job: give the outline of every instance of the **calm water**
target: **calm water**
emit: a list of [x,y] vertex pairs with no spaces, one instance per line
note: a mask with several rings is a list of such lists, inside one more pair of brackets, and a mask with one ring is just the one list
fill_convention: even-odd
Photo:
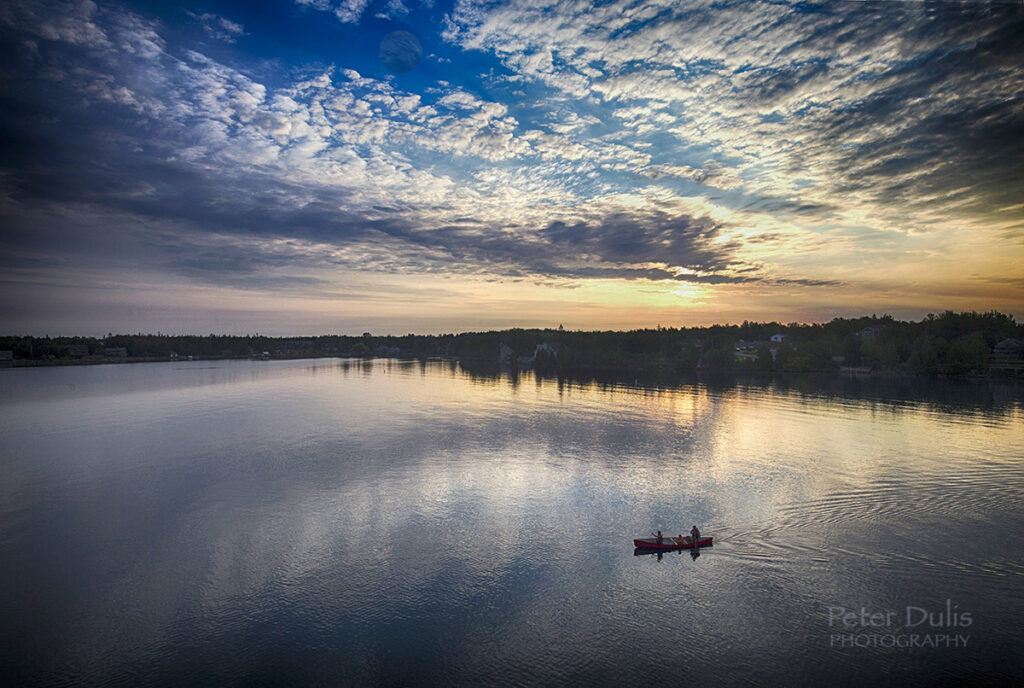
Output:
[[[0,370],[0,683],[24,685],[546,685],[908,683],[1024,679],[1024,395],[1016,387],[942,383],[877,392],[871,382],[794,386],[694,385],[665,389],[472,376],[448,363],[322,361],[151,364]],[[652,531],[685,532],[695,523],[715,538],[715,547],[692,554],[635,555],[631,540]]]

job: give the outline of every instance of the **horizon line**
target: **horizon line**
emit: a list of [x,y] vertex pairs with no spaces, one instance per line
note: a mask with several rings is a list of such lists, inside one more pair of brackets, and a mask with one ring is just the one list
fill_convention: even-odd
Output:
[[452,336],[520,331],[557,331],[582,333],[595,332],[611,332],[622,333],[667,330],[697,330],[718,327],[738,327],[762,325],[777,325],[781,327],[806,327],[829,324],[838,320],[889,320],[901,323],[920,323],[932,317],[938,318],[951,314],[955,316],[992,314],[1004,316],[1019,325],[1017,317],[1014,313],[1005,313],[996,309],[961,311],[947,309],[936,312],[930,312],[918,319],[900,319],[888,313],[853,316],[835,316],[828,320],[822,320],[782,322],[778,320],[753,320],[745,319],[742,323],[718,322],[702,325],[656,325],[637,328],[619,329],[614,328],[600,329],[564,328],[560,323],[557,327],[545,326],[515,326],[498,329],[477,330],[471,329],[436,333],[408,332],[401,334],[386,333],[376,334],[368,330],[358,334],[351,334],[322,332],[318,334],[262,334],[258,332],[238,334],[212,332],[204,334],[194,333],[142,332],[109,332],[105,335],[70,334],[44,335],[22,334],[0,334],[0,338],[26,338],[45,339],[82,338],[102,340],[114,337],[144,336],[149,337],[235,337],[243,338],[260,337],[271,339],[289,339],[309,337],[389,337],[398,338],[411,336],[426,337]]

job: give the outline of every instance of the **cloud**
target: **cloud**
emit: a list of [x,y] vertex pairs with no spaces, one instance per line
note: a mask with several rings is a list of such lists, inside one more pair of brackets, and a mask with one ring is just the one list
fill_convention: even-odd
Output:
[[1024,15],[1019,9],[978,3],[837,3],[821,5],[748,2],[705,3],[611,2],[598,8],[559,2],[480,3],[461,0],[447,17],[446,39],[466,50],[490,50],[511,70],[573,99],[596,98],[610,109],[630,134],[619,138],[635,148],[645,137],[673,131],[678,154],[728,161],[730,175],[701,175],[693,162],[683,165],[652,159],[647,175],[673,175],[728,190],[789,199],[781,203],[745,204],[772,213],[778,208],[842,206],[841,220],[859,224],[867,216],[880,228],[907,232],[968,219],[983,221],[993,205],[1009,205],[1013,194],[1008,181],[1024,174],[1021,131],[1024,115],[1018,96],[1024,91],[1019,41]]
[[198,14],[186,10],[187,14],[201,25],[206,33],[213,38],[228,43],[235,43],[237,39],[245,34],[244,26],[240,24],[215,14],[209,13]]
[[389,19],[399,16],[407,15],[409,10],[401,0],[305,0],[295,0],[296,4],[317,10],[332,13],[340,22],[349,24],[359,22],[371,6],[374,16]]
[[[110,5],[21,2],[0,9],[0,37],[8,47],[0,98],[6,147],[0,178],[4,218],[29,217],[72,233],[116,235],[124,258],[192,280],[247,289],[322,289],[337,269],[394,274],[440,273],[562,281],[603,279],[825,287],[844,279],[798,255],[851,249],[850,236],[931,231],[955,221],[981,224],[998,206],[1001,224],[984,232],[1013,232],[1024,216],[1015,180],[1024,177],[1022,79],[1014,41],[1022,24],[1018,13],[994,19],[973,10],[924,9],[843,4],[613,2],[603,7],[566,3],[455,4],[444,33],[458,50],[485,50],[505,66],[505,86],[437,82],[417,93],[339,64],[263,82],[250,71],[217,61],[194,44],[168,43],[160,23]],[[191,15],[207,34],[224,41],[244,34],[244,27],[212,14]],[[351,23],[377,6],[312,0],[304,3]],[[1,251],[11,255],[15,231],[3,230]],[[32,261],[58,259],[37,246]],[[507,97],[512,84],[528,97]]]
[[642,215],[619,213],[602,217],[592,223],[582,221],[572,224],[556,221],[541,230],[540,235],[552,248],[566,250],[583,257],[603,262],[637,263],[656,262],[694,270],[719,270],[727,266],[729,261],[725,257],[729,246],[711,245],[720,230],[714,223],[706,219],[697,219],[686,216],[671,216],[658,212]]

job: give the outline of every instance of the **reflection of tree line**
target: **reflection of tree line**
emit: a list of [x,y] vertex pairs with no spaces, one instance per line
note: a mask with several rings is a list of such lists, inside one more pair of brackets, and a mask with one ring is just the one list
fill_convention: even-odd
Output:
[[768,388],[774,393],[799,395],[812,402],[818,400],[838,400],[875,402],[887,410],[897,411],[904,404],[926,404],[938,411],[950,411],[1000,414],[1024,402],[1024,391],[1013,380],[915,375],[850,376],[819,372],[803,373],[702,372],[689,374],[634,374],[624,371],[596,372],[589,374],[555,374],[532,370],[501,370],[492,364],[479,369],[463,361],[458,364],[463,372],[480,381],[510,380],[513,384],[553,383],[562,388],[585,387],[608,391],[618,388],[640,386],[649,394],[670,393],[674,390],[698,388],[719,395],[742,394]]
[[782,324],[775,322],[688,328],[658,328],[628,331],[567,331],[563,329],[515,329],[493,332],[432,335],[375,336],[367,332],[360,336],[329,335],[316,337],[278,338],[255,335],[239,336],[110,335],[103,338],[73,337],[54,338],[0,337],[0,351],[11,351],[16,361],[85,362],[117,358],[163,360],[192,356],[196,358],[293,358],[331,355],[365,357],[458,358],[466,369],[488,375],[499,369],[528,367],[546,373],[624,381],[654,377],[661,380],[703,374],[826,372],[892,372],[958,376],[986,372],[992,367],[1014,369],[1021,354],[1012,342],[1024,339],[1024,327],[1002,313],[945,313],[915,322],[898,321],[890,316],[838,319],[819,325]]

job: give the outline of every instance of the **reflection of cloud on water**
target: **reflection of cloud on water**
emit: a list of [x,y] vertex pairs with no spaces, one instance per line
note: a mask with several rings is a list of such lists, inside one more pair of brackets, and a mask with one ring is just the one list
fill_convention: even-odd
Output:
[[[277,376],[214,370],[226,383],[159,391],[144,407],[123,408],[110,396],[102,415],[121,421],[117,445],[101,457],[101,444],[79,439],[80,419],[55,417],[51,435],[75,443],[83,458],[66,460],[90,469],[73,474],[62,514],[83,529],[77,581],[95,585],[95,595],[70,606],[62,657],[76,657],[116,646],[124,663],[167,661],[162,652],[186,652],[196,637],[241,649],[225,666],[258,666],[260,646],[246,641],[279,627],[296,642],[325,643],[345,656],[379,652],[389,633],[417,634],[415,641],[457,648],[460,675],[485,676],[497,665],[519,671],[555,663],[586,677],[590,648],[601,648],[605,668],[650,644],[652,661],[688,659],[707,647],[692,638],[709,638],[735,668],[810,651],[793,645],[818,628],[812,616],[825,604],[855,605],[870,597],[891,606],[928,601],[904,598],[925,569],[934,577],[934,589],[974,579],[972,590],[985,590],[1020,570],[975,542],[950,555],[936,537],[983,529],[1022,501],[1023,485],[1008,456],[1024,452],[1021,423],[957,424],[933,410],[855,400],[843,405],[754,387],[712,390],[703,385],[666,390],[475,380],[450,367],[378,361],[348,367],[326,360]],[[701,557],[633,558],[630,539],[656,527],[688,529],[694,519],[717,543]],[[802,632],[782,640],[752,631],[782,622]],[[900,552],[874,547],[880,527],[900,542]],[[977,447],[1011,448],[1001,454],[970,456]]]

